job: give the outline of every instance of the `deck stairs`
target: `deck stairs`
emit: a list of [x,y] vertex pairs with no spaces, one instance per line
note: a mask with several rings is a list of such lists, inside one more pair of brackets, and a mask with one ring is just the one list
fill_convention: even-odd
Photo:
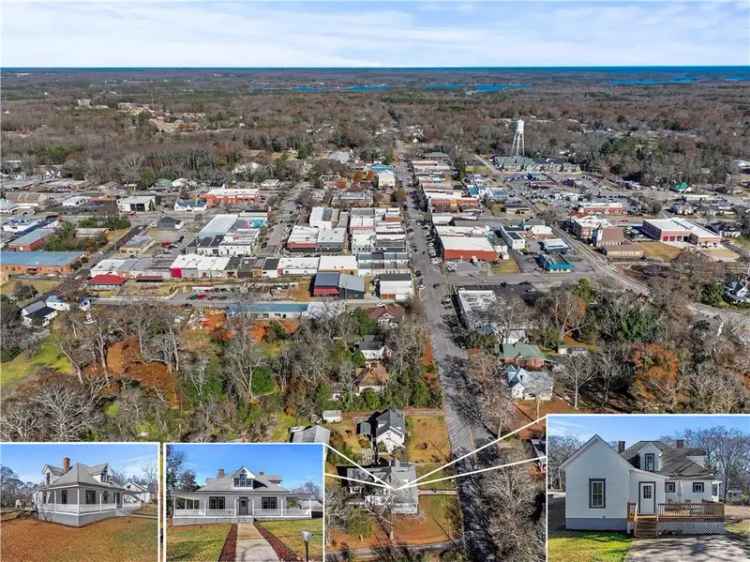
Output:
[[640,516],[635,520],[634,536],[637,538],[656,538],[658,535],[658,522],[656,518]]

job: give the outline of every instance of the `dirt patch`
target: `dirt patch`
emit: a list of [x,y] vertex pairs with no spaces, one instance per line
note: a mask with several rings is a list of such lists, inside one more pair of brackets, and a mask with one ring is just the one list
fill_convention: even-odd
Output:
[[256,526],[256,529],[271,546],[279,558],[285,562],[301,562],[302,558],[300,557],[286,546],[282,541],[269,531],[261,526]]
[[217,562],[235,562],[236,558],[237,534],[237,524],[232,524],[225,541],[220,555]]
[[136,338],[129,338],[109,346],[107,353],[107,364],[111,377],[116,380],[132,380],[163,395],[166,400],[171,407],[177,407],[179,404],[176,379],[164,363],[154,362],[144,362],[139,351]]

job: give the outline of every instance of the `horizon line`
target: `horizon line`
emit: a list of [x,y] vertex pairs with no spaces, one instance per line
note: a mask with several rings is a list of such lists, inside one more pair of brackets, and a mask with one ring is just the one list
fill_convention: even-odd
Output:
[[147,69],[158,70],[164,69],[173,70],[223,70],[227,69],[250,70],[426,70],[445,69],[449,70],[478,69],[635,69],[639,68],[660,69],[676,68],[685,69],[710,68],[721,68],[750,69],[750,64],[699,64],[695,65],[665,64],[652,65],[648,64],[636,65],[625,65],[613,64],[611,65],[515,65],[511,66],[499,65],[471,65],[461,66],[457,65],[439,66],[225,66],[218,65],[204,66],[179,66],[161,65],[115,66],[0,66],[0,72],[23,70],[89,70],[98,69],[131,70]]

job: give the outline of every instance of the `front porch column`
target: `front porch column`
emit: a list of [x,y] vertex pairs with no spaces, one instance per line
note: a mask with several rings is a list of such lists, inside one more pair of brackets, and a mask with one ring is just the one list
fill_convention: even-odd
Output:
[[103,492],[99,492],[98,496],[99,498],[99,511],[102,511],[103,507],[102,509]]
[[250,502],[251,508],[251,515],[254,516],[254,513],[255,499],[253,496],[249,496],[248,501]]
[[81,513],[80,504],[81,504],[80,499],[80,487],[79,487],[77,488],[76,489],[76,511],[77,513]]
[[287,499],[284,495],[281,499],[281,516],[284,516],[284,513]]

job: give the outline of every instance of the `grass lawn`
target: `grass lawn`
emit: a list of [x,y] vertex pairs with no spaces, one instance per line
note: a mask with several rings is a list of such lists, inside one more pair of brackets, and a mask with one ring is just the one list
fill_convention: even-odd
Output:
[[129,517],[118,517],[101,521],[79,528],[74,528],[33,519],[20,519],[3,523],[3,539],[0,554],[0,558],[6,562],[45,562],[51,560],[58,562],[86,562],[94,560],[100,560],[128,562],[151,562],[157,559],[157,520]]
[[294,426],[305,426],[309,423],[307,421],[287,414],[283,412],[278,412],[275,417],[275,424],[272,431],[271,437],[271,441],[278,442],[288,442],[290,437],[289,429]]
[[731,240],[733,241],[732,242],[745,249],[750,250],[750,237],[740,237],[736,239]]
[[356,422],[349,416],[345,416],[343,420],[335,424],[331,424],[327,426],[333,432],[337,433],[343,440],[354,456],[352,460],[359,462],[362,449],[356,430]]
[[549,562],[619,562],[623,561],[631,545],[633,539],[624,533],[610,532],[587,532],[559,531],[550,533],[548,542]]
[[742,535],[750,539],[750,520],[744,520],[738,522],[730,523],[726,524],[727,531],[736,534]]
[[[447,481],[438,482],[427,485],[420,485],[418,488],[428,490],[452,490],[456,488],[456,480],[445,480]],[[436,463],[428,463],[426,464],[420,464],[416,465],[416,472],[418,478],[442,466],[442,464]],[[446,477],[455,474],[453,470],[454,466],[452,466],[434,473],[423,480],[425,482]]]
[[167,541],[166,553],[168,561],[213,562],[217,560],[221,552],[227,535],[232,524],[208,524],[210,525],[169,526],[167,530]]
[[312,533],[312,537],[309,543],[309,554],[311,560],[322,560],[323,556],[323,530],[324,518],[319,518],[315,519],[278,521],[262,521],[256,522],[256,526],[261,526],[275,536],[297,555],[304,558],[304,542],[302,536],[302,531],[308,531]]
[[74,372],[67,358],[58,349],[54,334],[41,342],[35,354],[30,356],[23,352],[10,361],[0,364],[0,384],[5,392],[22,381],[26,377],[35,373],[42,368],[50,368],[68,374]]
[[647,258],[670,262],[682,252],[681,248],[669,245],[661,242],[654,241],[652,242],[637,242]]
[[512,257],[506,260],[502,260],[496,263],[492,264],[491,271],[493,275],[497,274],[501,274],[518,273],[520,270],[518,265],[516,261]]
[[133,513],[144,515],[155,516],[157,515],[157,503],[149,503],[141,506],[138,510]]
[[443,416],[418,416],[407,416],[407,433],[408,437],[407,448],[407,454],[409,461],[417,463],[444,463],[450,461],[450,446],[447,428]]
[[[52,290],[60,284],[60,278],[50,279],[33,279],[35,280],[17,279],[13,278],[0,285],[0,294],[8,296],[11,296],[17,285],[29,285],[35,288],[38,293],[43,293]],[[19,305],[22,303],[15,303]]]

